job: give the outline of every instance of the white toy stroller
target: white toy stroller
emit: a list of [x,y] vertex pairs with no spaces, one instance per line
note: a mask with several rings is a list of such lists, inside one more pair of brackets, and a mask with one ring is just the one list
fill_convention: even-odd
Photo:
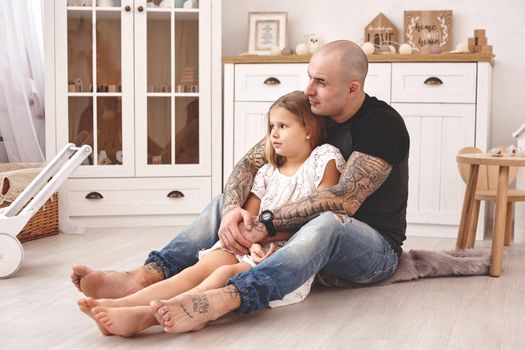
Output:
[[7,207],[0,209],[0,279],[4,278],[8,278],[16,273],[22,265],[23,257],[23,249],[21,244],[16,237],[31,218],[58,189],[61,185],[76,168],[90,155],[92,150],[88,144],[81,147],[77,147],[73,144],[67,144],[46,166],[18,197]]

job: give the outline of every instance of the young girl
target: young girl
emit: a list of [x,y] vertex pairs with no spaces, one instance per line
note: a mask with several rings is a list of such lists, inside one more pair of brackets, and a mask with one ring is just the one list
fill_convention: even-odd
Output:
[[[330,145],[317,146],[324,140],[324,123],[322,118],[312,114],[307,97],[299,90],[280,97],[270,108],[268,115],[268,128],[265,153],[268,163],[261,167],[255,176],[252,190],[244,205],[245,209],[255,216],[262,210],[277,208],[285,204],[296,201],[320,189],[336,185],[345,162],[338,150]],[[149,303],[154,299],[170,299],[182,293],[194,293],[222,287],[228,279],[254,266],[270,256],[274,251],[293,235],[293,232],[280,232],[274,237],[269,237],[263,242],[251,246],[250,255],[240,256],[221,248],[220,240],[211,248],[201,252],[197,263],[170,278],[154,284],[131,295],[117,299],[101,299],[83,298],[78,301],[81,310],[94,319],[102,333],[108,335],[113,334],[125,336],[131,336],[153,325],[162,324],[166,331],[170,331],[169,324],[165,324],[165,308],[159,309],[159,304]],[[275,306],[302,301],[309,292],[313,277],[297,290],[285,296],[282,301],[273,301],[270,306]],[[170,304],[169,300],[161,301],[163,307]]]

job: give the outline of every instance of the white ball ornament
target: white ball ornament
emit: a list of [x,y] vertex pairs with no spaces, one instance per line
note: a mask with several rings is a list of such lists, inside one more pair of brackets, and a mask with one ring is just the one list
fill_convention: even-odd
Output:
[[366,55],[370,55],[374,53],[375,51],[375,47],[372,43],[368,42],[366,42],[362,45],[362,49]]
[[458,53],[468,53],[469,51],[468,45],[465,43],[459,43],[456,47],[454,51]]
[[300,43],[296,46],[295,51],[295,53],[298,55],[307,55],[308,53],[308,48],[306,44],[304,43]]
[[411,54],[413,50],[411,45],[406,43],[404,44],[402,44],[399,48],[399,53],[402,54]]
[[275,46],[273,47],[272,47],[270,51],[271,55],[280,55],[282,50],[279,46]]
[[389,45],[390,52],[391,54],[395,54],[396,53],[396,49],[395,46],[391,45]]

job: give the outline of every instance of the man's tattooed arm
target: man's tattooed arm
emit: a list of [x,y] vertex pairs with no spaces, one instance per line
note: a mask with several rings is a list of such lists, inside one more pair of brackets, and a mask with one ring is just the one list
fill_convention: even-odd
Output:
[[253,183],[253,179],[258,169],[266,163],[264,148],[265,148],[265,139],[262,139],[253,147],[247,153],[235,166],[225,186],[224,193],[224,203],[222,213],[223,218],[231,210],[236,207],[242,206],[248,197]]
[[392,166],[387,162],[380,158],[357,152],[353,152],[348,161],[340,177],[339,183],[332,187],[318,191],[318,192],[309,196],[298,202],[288,204],[274,211],[274,224],[278,231],[295,231],[308,222],[323,212],[328,211],[340,214],[345,214],[352,217],[367,197],[371,195],[386,179],[392,170]]

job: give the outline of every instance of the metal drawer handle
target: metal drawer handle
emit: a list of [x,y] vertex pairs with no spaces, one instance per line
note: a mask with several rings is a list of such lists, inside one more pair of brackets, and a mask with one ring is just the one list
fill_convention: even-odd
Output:
[[443,82],[440,78],[436,77],[428,77],[424,82],[424,84],[429,85],[442,85],[443,83]]
[[138,6],[138,10],[139,12],[143,12],[144,9],[143,6]]
[[184,197],[184,195],[181,191],[175,190],[173,191],[172,191],[166,196],[169,198],[180,198]]
[[126,12],[130,12],[131,8],[128,4],[126,7],[125,5],[125,10]]
[[264,84],[269,85],[277,85],[281,84],[280,80],[274,77],[270,77],[266,79],[265,78]]
[[95,199],[103,199],[104,197],[98,192],[89,192],[85,197],[85,198],[90,200]]

